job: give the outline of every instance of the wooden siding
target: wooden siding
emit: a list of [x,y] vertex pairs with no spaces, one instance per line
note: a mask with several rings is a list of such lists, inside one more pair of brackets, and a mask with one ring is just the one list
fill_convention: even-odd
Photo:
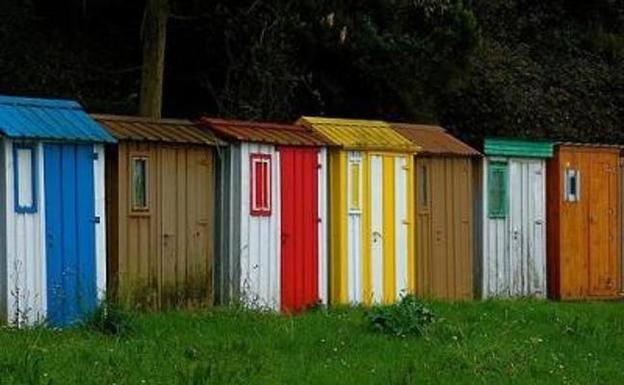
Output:
[[[548,163],[548,207],[550,220],[548,229],[549,251],[549,297],[559,299],[617,298],[621,289],[621,232],[619,213],[620,185],[619,167],[619,149],[565,146],[559,148],[554,159]],[[569,202],[564,199],[565,169],[579,170],[581,175],[580,198],[577,202]]]
[[[479,291],[482,297],[496,297],[527,296],[542,297],[546,295],[546,265],[545,160],[528,158],[490,158],[484,162],[482,184],[483,201],[482,210],[482,259],[479,263],[479,279],[482,285]],[[488,166],[492,162],[507,162],[509,173],[507,190],[509,191],[508,210],[504,217],[489,217],[488,212]]]
[[[416,228],[417,260],[416,275],[417,292],[420,296],[457,300],[473,299],[473,248],[473,202],[472,159],[467,157],[417,157],[415,170],[416,188]],[[421,188],[427,190],[423,197]]]
[[[164,308],[213,304],[213,263],[214,225],[213,221],[215,184],[214,157],[212,148],[201,146],[153,144],[142,142],[122,142],[117,146],[108,148],[106,173],[107,183],[107,208],[109,215],[108,240],[108,256],[109,288],[119,299],[140,307],[153,308]],[[148,210],[141,212],[132,211],[130,205],[130,161],[132,156],[145,156],[148,160]]]

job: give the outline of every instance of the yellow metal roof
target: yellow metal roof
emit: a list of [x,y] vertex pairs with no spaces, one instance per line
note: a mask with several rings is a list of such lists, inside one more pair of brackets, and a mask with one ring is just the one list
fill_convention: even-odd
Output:
[[324,135],[330,141],[336,145],[348,150],[392,151],[393,152],[417,152],[419,147],[392,129],[388,123],[382,121],[368,120],[338,119],[333,118],[309,117],[305,116],[299,119],[298,123],[310,127]]

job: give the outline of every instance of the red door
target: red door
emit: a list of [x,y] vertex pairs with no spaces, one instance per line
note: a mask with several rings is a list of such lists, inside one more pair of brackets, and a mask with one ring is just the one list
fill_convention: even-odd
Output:
[[289,312],[297,312],[317,303],[319,299],[318,288],[318,187],[318,152],[317,148],[281,147],[280,151],[281,165],[281,267],[281,303],[282,311]]

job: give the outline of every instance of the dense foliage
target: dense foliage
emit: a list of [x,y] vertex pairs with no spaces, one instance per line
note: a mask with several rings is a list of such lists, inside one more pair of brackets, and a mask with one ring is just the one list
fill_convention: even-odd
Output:
[[[303,114],[315,114],[440,123],[468,139],[478,139],[484,135],[551,137],[570,140],[624,141],[624,133],[619,128],[624,116],[624,2],[616,0],[487,0],[322,0],[171,0],[164,94],[164,116],[193,116],[199,113],[253,119],[291,120]],[[134,113],[137,107],[141,59],[140,34],[143,3],[118,0],[5,0],[0,11],[0,93],[77,98],[92,111]]]
[[423,336],[426,332],[428,328],[436,319],[436,315],[427,306],[424,302],[412,295],[405,295],[398,303],[389,305],[377,305],[370,309],[366,314],[366,318],[373,330],[386,334],[398,337],[417,336]]

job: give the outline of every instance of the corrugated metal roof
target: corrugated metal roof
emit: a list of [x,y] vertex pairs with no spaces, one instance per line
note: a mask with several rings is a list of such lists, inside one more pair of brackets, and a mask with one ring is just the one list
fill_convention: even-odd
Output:
[[391,126],[406,138],[421,147],[418,155],[435,155],[458,156],[482,156],[479,152],[450,134],[441,127],[437,126],[399,123],[390,123]]
[[571,147],[588,148],[609,149],[620,150],[624,150],[624,145],[616,144],[593,143],[566,142],[556,142],[555,145],[559,147]]
[[167,119],[153,119],[141,117],[95,114],[90,115],[111,133],[115,137],[119,140],[146,141],[157,142],[191,144],[218,145],[225,144],[210,132],[202,129],[198,124],[187,120]]
[[88,115],[77,102],[68,100],[44,99],[4,96],[0,96],[0,132],[7,137],[15,138],[78,141],[103,142],[115,142],[114,138]]
[[382,121],[341,119],[314,117],[302,117],[298,122],[298,124],[311,127],[324,135],[336,145],[340,146],[348,150],[373,150],[384,151],[415,152],[420,148],[408,140],[392,129],[388,123]]
[[308,128],[302,126],[286,124],[264,123],[245,121],[217,119],[204,117],[200,120],[206,128],[210,129],[218,135],[228,140],[296,146],[325,146],[330,143],[323,136]]
[[519,157],[542,158],[551,158],[553,155],[554,147],[554,143],[549,141],[537,140],[505,139],[503,138],[486,138],[484,144],[484,154],[492,156],[508,156]]

